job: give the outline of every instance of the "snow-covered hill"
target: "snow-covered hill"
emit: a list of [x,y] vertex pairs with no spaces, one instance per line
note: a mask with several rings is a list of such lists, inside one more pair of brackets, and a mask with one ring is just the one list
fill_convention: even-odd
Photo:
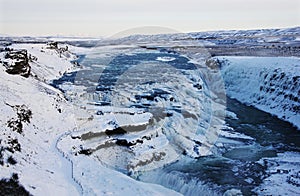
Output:
[[[56,194],[78,194],[75,184],[71,179],[70,174],[70,163],[62,158],[55,148],[56,137],[75,126],[71,111],[72,107],[65,101],[64,96],[60,91],[43,82],[55,77],[59,77],[59,72],[64,72],[73,67],[68,58],[60,58],[54,50],[46,49],[46,45],[33,45],[13,45],[12,48],[17,49],[26,49],[32,55],[38,58],[36,61],[30,62],[32,76],[26,78],[19,75],[11,75],[5,72],[5,69],[1,64],[0,69],[0,106],[0,110],[2,114],[0,118],[0,123],[2,128],[0,137],[1,145],[7,148],[19,145],[20,149],[11,151],[7,150],[3,151],[3,159],[4,163],[1,167],[1,178],[9,178],[12,173],[16,173],[19,177],[19,181],[31,194],[38,195],[46,192]],[[26,121],[21,121],[21,113],[27,113],[31,114]],[[9,164],[6,159],[11,156],[17,162],[13,165]],[[12,126],[8,126],[10,121]],[[20,126],[20,130],[15,128]],[[2,55],[1,60],[5,59]]]

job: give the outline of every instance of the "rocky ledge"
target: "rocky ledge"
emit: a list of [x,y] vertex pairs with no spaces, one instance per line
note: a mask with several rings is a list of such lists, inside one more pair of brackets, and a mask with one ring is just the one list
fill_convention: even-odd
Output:
[[25,77],[29,77],[31,68],[29,64],[30,57],[29,59],[27,51],[23,49],[17,50],[6,48],[6,53],[2,62],[5,68],[6,68],[6,72],[10,74],[17,74]]

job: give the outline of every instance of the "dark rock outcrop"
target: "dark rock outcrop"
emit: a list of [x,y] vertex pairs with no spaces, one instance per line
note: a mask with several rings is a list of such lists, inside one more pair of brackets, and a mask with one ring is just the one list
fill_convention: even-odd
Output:
[[58,49],[58,42],[50,42],[48,43],[47,44],[47,49]]
[[6,104],[14,109],[17,113],[17,117],[15,118],[13,118],[7,121],[7,127],[8,127],[13,131],[15,131],[21,134],[22,132],[23,134],[23,123],[30,123],[30,119],[32,118],[32,113],[30,109],[27,106],[23,105],[18,105],[12,106],[6,103]]
[[211,69],[216,70],[220,68],[220,63],[218,59],[215,59],[211,58],[207,60],[206,61],[205,63],[207,67]]
[[31,68],[29,64],[29,60],[27,52],[27,50],[13,50],[7,52],[2,63],[6,68],[6,72],[10,74],[16,74],[20,75],[24,77],[29,77]]
[[27,196],[31,195],[19,182],[19,178],[17,174],[15,172],[10,179],[1,179],[0,182],[0,195],[22,195]]

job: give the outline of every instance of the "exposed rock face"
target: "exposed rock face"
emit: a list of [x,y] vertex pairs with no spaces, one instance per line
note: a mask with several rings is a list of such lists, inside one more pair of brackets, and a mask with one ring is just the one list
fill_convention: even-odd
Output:
[[67,57],[71,56],[67,53],[64,53],[68,51],[68,46],[64,47],[59,47],[58,42],[50,42],[48,43],[47,44],[47,49],[57,50],[56,51],[59,55],[61,58],[63,53],[66,57]]
[[1,179],[0,182],[0,191],[1,195],[22,195],[27,196],[31,195],[19,182],[19,178],[17,174],[15,173],[13,173],[11,178],[9,179]]
[[7,122],[7,126],[12,129],[12,130],[17,132],[21,134],[23,131],[23,123],[26,122],[26,123],[30,123],[30,119],[32,118],[32,114],[31,110],[26,107],[28,106],[22,105],[14,105],[16,106],[11,106],[17,113],[17,118],[13,118],[11,119]]
[[29,62],[28,53],[27,55],[27,50],[14,50],[12,51],[8,51],[5,56],[3,62],[3,64],[6,68],[6,72],[10,74],[18,74],[25,77],[29,77],[31,68],[28,62]]
[[220,63],[218,59],[215,59],[211,58],[207,60],[206,60],[205,64],[207,64],[205,65],[211,69],[216,70],[220,68]]
[[47,44],[47,48],[50,49],[58,49],[58,43],[56,42],[50,42],[48,43]]

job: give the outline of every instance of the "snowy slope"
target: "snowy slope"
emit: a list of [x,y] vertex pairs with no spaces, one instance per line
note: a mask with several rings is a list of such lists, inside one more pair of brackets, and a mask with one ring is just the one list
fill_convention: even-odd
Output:
[[[51,194],[78,195],[79,191],[76,184],[71,180],[70,171],[70,163],[60,156],[54,146],[57,137],[67,129],[70,129],[75,126],[73,118],[70,114],[72,108],[65,101],[60,91],[32,77],[26,78],[16,75],[10,75],[5,72],[2,64],[0,67],[0,108],[1,114],[0,121],[2,129],[1,140],[5,145],[9,146],[10,138],[17,139],[21,147],[21,152],[17,151],[13,153],[6,151],[4,156],[11,156],[18,162],[14,165],[8,167],[6,162],[0,171],[1,178],[9,178],[13,172],[18,174],[21,183],[31,194],[38,195],[47,193]],[[46,54],[40,57],[38,53],[33,53],[38,57],[37,61],[31,64],[33,74],[36,74],[40,80],[45,80],[58,75],[58,71],[65,71],[74,66],[66,60],[60,58],[56,55],[51,55],[53,51],[47,49]],[[32,112],[32,117],[28,123],[23,123],[23,133],[17,133],[7,126],[7,122],[12,119],[16,119],[17,113],[15,105],[23,105]],[[41,46],[31,45],[14,45],[13,48],[24,48],[37,51],[41,51]],[[48,68],[49,61],[54,63],[52,69]],[[54,68],[57,66],[61,66],[56,72]]]
[[[63,53],[60,55],[54,50],[46,48],[46,45],[38,44],[21,44],[10,46],[13,48],[27,49],[29,54],[38,58],[30,63],[32,76],[25,78],[19,75],[10,75],[5,72],[5,68],[0,63],[0,110],[1,114],[0,119],[1,132],[0,136],[1,146],[14,149],[10,151],[6,150],[3,153],[4,164],[0,168],[0,178],[9,178],[14,173],[18,174],[20,184],[33,195],[92,195],[96,194],[101,195],[120,195],[124,193],[138,195],[176,195],[177,193],[157,185],[153,185],[135,181],[127,176],[103,166],[99,163],[86,157],[80,157],[80,159],[72,160],[65,155],[61,150],[57,148],[57,141],[68,133],[77,127],[74,115],[74,110],[82,114],[86,112],[74,107],[64,99],[64,95],[59,91],[46,83],[67,71],[73,70],[74,66],[69,60],[74,60],[75,56],[68,52]],[[9,126],[10,122],[19,122],[20,113],[30,111],[31,115],[28,121],[22,120],[21,131],[17,132],[16,126]],[[14,164],[9,163],[8,158],[11,156],[17,163]],[[17,144],[12,145],[12,140],[16,141],[17,138]],[[0,53],[0,59],[4,58],[4,54]],[[17,149],[19,143],[21,150]],[[85,176],[80,175],[85,172]]]
[[[73,65],[69,62],[78,58],[73,54],[67,51],[63,53],[59,54],[57,50],[51,49],[47,49],[48,46],[45,44],[16,44],[11,46],[12,48],[17,49],[26,49],[31,56],[38,57],[36,61],[31,62],[33,75],[35,75],[40,79],[48,82],[53,79],[60,77],[63,73],[69,71],[74,70],[74,65]],[[59,47],[65,47],[65,45],[63,45]]]
[[295,57],[217,57],[221,65],[221,71],[224,79],[227,95],[232,98],[234,98],[244,103],[255,106],[257,108],[277,116],[281,119],[292,123],[300,129],[300,59]]

